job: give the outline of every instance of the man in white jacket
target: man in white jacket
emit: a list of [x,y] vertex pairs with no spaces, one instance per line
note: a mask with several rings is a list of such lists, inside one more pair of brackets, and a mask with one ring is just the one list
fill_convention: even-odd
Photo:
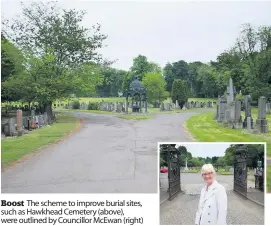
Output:
[[216,173],[212,164],[206,164],[202,166],[201,174],[206,184],[202,189],[201,192],[198,209],[196,215],[195,225],[226,225],[227,207],[227,196],[225,188],[215,180],[215,175]]

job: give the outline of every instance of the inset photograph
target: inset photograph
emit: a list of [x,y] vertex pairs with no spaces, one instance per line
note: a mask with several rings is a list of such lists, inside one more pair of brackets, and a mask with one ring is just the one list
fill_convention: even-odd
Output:
[[160,185],[160,224],[163,225],[232,225],[264,225],[265,191],[265,163],[266,143],[183,143],[159,143],[160,161],[159,183]]

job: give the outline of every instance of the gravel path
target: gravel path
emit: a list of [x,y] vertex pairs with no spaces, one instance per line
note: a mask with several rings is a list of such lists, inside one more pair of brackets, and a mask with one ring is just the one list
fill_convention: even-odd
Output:
[[[194,222],[199,200],[200,193],[201,189],[204,185],[200,174],[182,173],[181,176],[182,185],[182,189],[183,193],[179,194],[176,198],[171,201],[167,201],[168,194],[165,193],[168,185],[167,182],[167,174],[160,174],[161,185],[162,185],[160,196],[160,224],[169,225],[192,225],[196,223]],[[217,181],[223,185],[226,189],[228,196],[228,207],[227,224],[250,225],[264,225],[264,207],[261,206],[247,199],[245,199],[233,192],[233,176],[229,175],[217,175],[216,177]],[[258,195],[262,198],[264,197],[264,193],[258,191]],[[249,182],[248,187],[253,186],[253,182]]]
[[74,112],[77,117],[85,119],[86,123],[80,131],[62,142],[48,147],[39,152],[26,160],[2,172],[2,193],[153,193],[157,192],[157,142],[170,141],[191,141],[190,137],[183,127],[183,122],[196,112],[173,114],[161,114],[152,119],[139,121],[120,119],[113,115],[103,115]]

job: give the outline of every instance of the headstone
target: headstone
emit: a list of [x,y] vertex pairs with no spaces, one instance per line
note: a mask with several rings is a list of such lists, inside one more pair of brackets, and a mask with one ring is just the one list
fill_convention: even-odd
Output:
[[227,104],[231,104],[234,100],[234,91],[232,78],[230,78],[229,81],[229,85],[227,89]]
[[22,110],[17,110],[16,119],[17,127],[18,135],[22,135],[23,130],[22,115]]
[[164,111],[165,110],[164,106],[164,102],[162,102],[160,106],[160,111]]
[[246,122],[247,128],[246,126],[247,130],[251,130],[252,128],[252,122],[250,121],[252,121],[251,117],[247,117]]
[[39,117],[37,116],[35,116],[35,123],[37,128],[39,128],[40,127],[39,122]]
[[216,120],[218,119],[219,111],[219,105],[216,106],[216,111],[213,119]]
[[16,132],[15,129],[15,118],[10,118],[8,121],[8,123],[7,134],[5,135],[10,136],[14,136]]
[[226,114],[225,116],[226,106],[226,102],[227,104],[226,100],[225,100],[221,98],[219,100],[218,116],[218,122],[221,122],[225,120]]
[[180,107],[177,99],[176,101],[176,105],[175,103],[176,107],[176,110],[180,109]]
[[48,117],[47,112],[44,112],[43,119],[44,117],[44,124],[48,124]]
[[226,108],[225,111],[225,116],[224,121],[227,122],[231,122],[231,115],[230,108]]
[[266,118],[266,98],[264,97],[260,97],[258,101],[258,119],[257,117],[255,128],[258,132],[263,133],[267,133],[268,131],[268,124]]
[[[246,128],[247,128],[248,125],[247,124],[248,121],[252,124],[248,127],[253,128],[253,119],[251,115],[251,104],[250,106],[251,101],[251,97],[250,95],[246,95],[244,98],[244,104],[245,114],[245,118],[243,123],[243,127]],[[248,116],[250,119],[251,120],[247,120]]]
[[234,119],[234,128],[238,128],[239,129],[243,127],[242,123],[241,108],[241,102],[239,101],[235,101],[234,108],[235,106],[234,114],[235,112]]

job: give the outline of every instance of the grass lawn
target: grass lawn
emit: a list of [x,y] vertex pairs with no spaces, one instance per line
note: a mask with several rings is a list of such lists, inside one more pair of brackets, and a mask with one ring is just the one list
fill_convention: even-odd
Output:
[[116,112],[103,111],[97,110],[91,110],[75,109],[69,109],[55,108],[54,111],[61,111],[76,112],[85,112],[89,113],[104,114],[119,114]]
[[[54,102],[57,104],[58,103],[68,104],[66,103],[71,102],[74,100],[79,100],[81,104],[83,102],[87,103],[92,102],[90,103],[103,102],[101,101],[108,102],[125,102],[126,98],[124,97],[103,97],[97,98],[93,97],[81,97],[79,98],[73,98],[69,100],[58,101]],[[211,101],[217,101],[217,99],[207,98],[190,98],[187,100],[192,101],[206,102]],[[166,102],[170,102],[170,98],[164,101]],[[131,98],[129,98],[129,101],[131,101]]]
[[233,173],[223,170],[218,170],[218,173],[222,175],[233,175]]
[[52,126],[47,126],[43,128],[34,130],[20,137],[7,138],[1,142],[1,161],[2,167],[5,167],[20,159],[28,154],[37,150],[42,147],[46,146],[46,145],[54,143],[63,137],[76,129],[80,127],[80,123],[74,116],[67,114],[60,114],[57,119],[57,122],[51,125]]
[[[242,129],[232,129],[224,126],[213,119],[214,113],[209,111],[208,113],[204,113],[193,116],[186,121],[186,126],[193,137],[196,141],[209,142],[267,142],[267,155],[271,157],[271,132],[264,134],[254,134],[250,133],[246,130]],[[252,112],[254,121],[257,118],[255,114],[256,112],[254,108]],[[269,125],[271,122],[271,117],[270,113],[267,117],[269,121]]]
[[121,115],[117,117],[119,118],[126,119],[130,120],[128,119],[135,120],[144,120],[149,119],[154,117],[154,115],[131,115],[127,114],[129,115]]

